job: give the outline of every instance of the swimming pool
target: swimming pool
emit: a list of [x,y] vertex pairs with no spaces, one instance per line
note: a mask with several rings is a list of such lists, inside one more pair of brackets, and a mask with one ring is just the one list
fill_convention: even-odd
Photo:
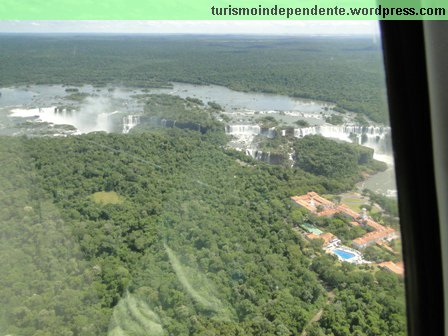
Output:
[[357,256],[353,253],[338,249],[334,249],[333,252],[337,255],[341,257],[341,258],[346,260],[354,257]]

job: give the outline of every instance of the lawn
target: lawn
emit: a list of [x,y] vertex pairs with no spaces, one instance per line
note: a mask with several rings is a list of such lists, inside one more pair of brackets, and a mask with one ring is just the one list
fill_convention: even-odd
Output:
[[103,204],[119,204],[123,203],[123,199],[115,192],[113,191],[107,192],[101,191],[103,192],[97,192],[91,195],[92,200],[96,203]]

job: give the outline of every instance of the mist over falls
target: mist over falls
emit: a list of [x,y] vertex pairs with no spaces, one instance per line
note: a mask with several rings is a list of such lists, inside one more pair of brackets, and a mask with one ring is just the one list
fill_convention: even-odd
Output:
[[[173,120],[136,114],[127,114],[119,110],[110,97],[96,97],[88,97],[76,108],[68,106],[55,106],[40,108],[24,109],[20,108],[11,110],[10,117],[31,119],[55,125],[71,125],[77,129],[71,132],[75,134],[80,134],[98,131],[128,133],[135,127],[141,124],[149,124],[157,127],[190,129],[204,133],[208,131],[197,123],[187,122],[179,122]],[[374,126],[360,126],[347,124],[338,126],[324,125],[298,128],[288,127],[265,127],[255,124],[230,124],[225,126],[225,133],[235,138],[229,142],[230,146],[243,151],[254,158],[266,162],[276,164],[283,162],[287,157],[258,148],[257,144],[254,140],[256,136],[262,136],[271,139],[284,136],[291,136],[298,138],[318,134],[328,138],[332,138],[343,141],[361,144],[374,150],[374,158],[389,164],[393,164],[390,139],[390,127]],[[292,156],[289,152],[290,162]]]
[[265,128],[261,127],[258,125],[228,125],[224,128],[227,134],[236,135],[240,134],[241,135],[263,135],[269,138],[274,138],[276,135],[275,127]]
[[62,107],[54,106],[41,108],[23,109],[12,109],[10,117],[33,118],[37,118],[39,121],[57,125],[72,125],[77,129],[76,133],[79,134],[99,131],[112,132],[116,128],[115,123],[111,116],[120,112],[114,110],[110,99],[106,97],[89,97],[78,107]]
[[102,131],[111,132],[113,129],[113,124],[110,116],[118,112],[113,110],[111,99],[104,97],[88,97],[83,103],[80,108],[79,112],[74,114],[74,126],[82,133],[86,133],[94,131]]
[[[281,163],[289,159],[293,165],[293,149],[283,148],[281,155],[275,150],[271,150],[271,145],[261,149],[257,136],[272,139],[285,136],[301,138],[307,135],[319,134],[325,137],[361,144],[374,150],[374,158],[393,164],[390,142],[390,128],[379,126],[359,126],[354,123],[355,114],[345,113],[344,124],[336,127],[325,122],[325,118],[335,113],[328,110],[328,106],[312,102],[304,103],[285,96],[265,96],[258,94],[237,92],[221,87],[196,86],[174,83],[174,90],[160,89],[150,92],[138,89],[122,88],[104,88],[100,89],[84,85],[77,93],[68,95],[65,86],[36,86],[31,88],[32,94],[25,104],[19,105],[20,101],[17,101],[17,108],[11,110],[9,117],[13,117],[12,126],[21,124],[32,127],[13,130],[9,134],[36,134],[34,130],[39,127],[50,130],[46,135],[62,135],[87,133],[96,131],[129,133],[139,125],[155,127],[188,129],[205,133],[209,130],[200,124],[200,120],[190,121],[162,114],[156,116],[146,115],[143,97],[167,91],[169,95],[176,95],[188,97],[196,97],[206,104],[211,97],[224,106],[224,111],[217,117],[218,121],[226,121],[225,132],[232,136],[229,146],[245,152],[256,159],[270,163]],[[6,98],[16,92],[22,96],[29,93],[26,88],[14,90],[6,90]],[[272,110],[274,101],[282,106],[293,108],[290,110]],[[303,120],[314,126],[297,127],[297,119]],[[264,125],[259,123],[257,119],[270,118],[275,120]],[[246,109],[253,106],[254,101],[265,102],[254,110]],[[223,104],[230,97],[237,101],[239,108],[233,103]],[[33,121],[48,123],[51,125],[34,125]],[[53,125],[70,125],[74,127],[53,127]]]

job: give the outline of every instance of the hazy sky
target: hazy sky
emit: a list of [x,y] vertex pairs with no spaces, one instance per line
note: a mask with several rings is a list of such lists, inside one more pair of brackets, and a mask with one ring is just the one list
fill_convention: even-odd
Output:
[[175,33],[190,34],[256,34],[279,35],[379,35],[378,21],[0,21],[0,32],[7,33],[68,33],[72,32],[79,33],[136,33],[161,34],[166,33],[171,34]]

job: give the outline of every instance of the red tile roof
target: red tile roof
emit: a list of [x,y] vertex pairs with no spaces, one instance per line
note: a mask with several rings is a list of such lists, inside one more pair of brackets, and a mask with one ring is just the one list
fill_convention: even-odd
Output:
[[[386,227],[376,222],[368,217],[364,220],[361,220],[361,216],[344,204],[336,205],[332,202],[322,197],[315,192],[309,192],[305,195],[291,197],[295,202],[320,217],[329,217],[334,215],[339,212],[347,215],[358,222],[353,221],[349,223],[354,226],[360,225],[359,222],[374,229],[374,231],[370,232],[359,238],[352,241],[359,246],[364,246],[382,239],[392,237],[395,232],[395,230],[389,227]],[[320,206],[324,209],[318,212],[317,208]]]
[[379,231],[374,231],[367,233],[363,236],[355,239],[354,238],[353,243],[359,246],[364,246],[370,243],[376,242],[376,241],[387,238],[395,233],[395,230],[391,228],[385,228],[384,226],[384,229]]

